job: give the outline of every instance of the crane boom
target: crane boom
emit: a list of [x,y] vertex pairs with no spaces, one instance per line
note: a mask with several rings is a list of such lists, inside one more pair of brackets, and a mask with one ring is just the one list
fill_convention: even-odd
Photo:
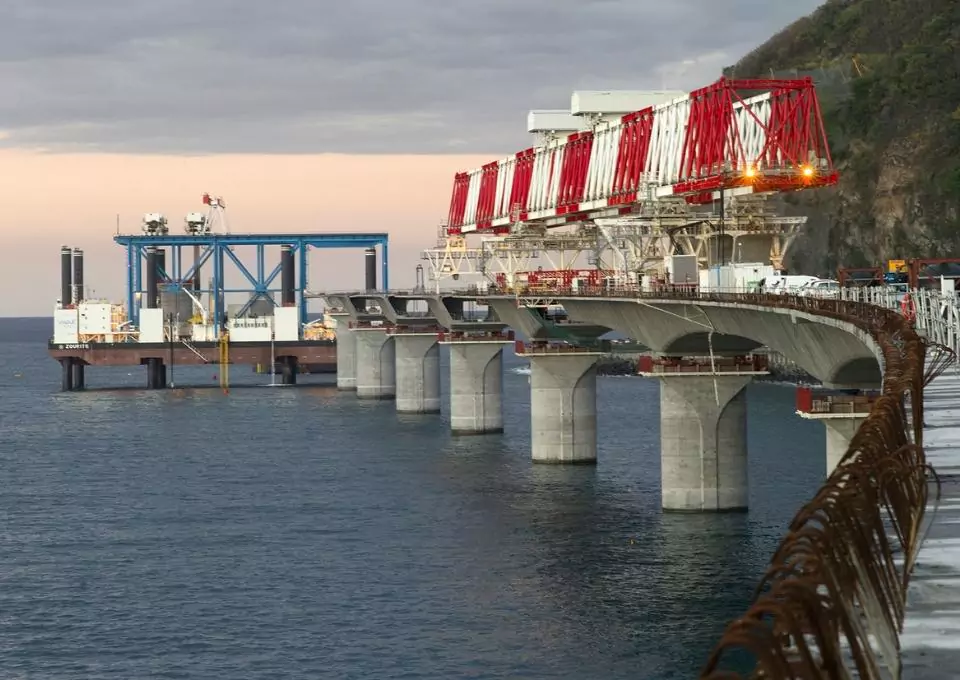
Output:
[[790,80],[732,80],[723,78],[690,94],[628,114],[614,121],[599,121],[592,129],[572,134],[469,171],[455,174],[446,233],[509,233],[511,225],[518,222],[552,227],[599,217],[613,217],[635,213],[640,204],[677,196],[692,204],[714,201],[724,189],[732,195],[789,191],[835,184],[838,178],[829,150],[812,78]]

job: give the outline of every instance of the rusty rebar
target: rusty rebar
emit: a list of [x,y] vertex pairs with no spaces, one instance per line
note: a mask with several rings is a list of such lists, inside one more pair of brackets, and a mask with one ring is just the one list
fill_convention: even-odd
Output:
[[[931,481],[940,496],[939,479],[927,463],[923,451],[923,388],[957,359],[949,349],[923,341],[906,320],[894,312],[861,303],[780,296],[748,295],[725,296],[721,294],[707,298],[793,309],[845,321],[870,334],[881,350],[883,361],[883,392],[850,442],[849,449],[814,498],[797,513],[759,585],[747,613],[730,624],[701,672],[701,680],[851,678],[853,668],[863,680],[899,675],[899,635],[902,630],[909,576],[922,540],[921,532]],[[746,675],[721,669],[726,653],[736,649],[750,653],[755,662]]]
[[[909,321],[895,311],[861,302],[765,294],[704,293],[667,286],[648,292],[629,286],[621,288],[598,287],[554,291],[550,297],[641,298],[652,300],[733,303],[788,309],[843,321],[870,335],[880,350],[883,375],[881,394],[852,438],[848,450],[812,500],[799,510],[777,549],[746,613],[729,625],[700,674],[701,680],[854,678],[870,680],[899,675],[899,639],[905,614],[908,581],[923,538],[921,529],[932,483],[938,503],[941,493],[939,477],[926,460],[923,448],[923,389],[957,359],[952,350],[921,338]],[[746,651],[755,661],[746,675],[721,668],[730,650]]]

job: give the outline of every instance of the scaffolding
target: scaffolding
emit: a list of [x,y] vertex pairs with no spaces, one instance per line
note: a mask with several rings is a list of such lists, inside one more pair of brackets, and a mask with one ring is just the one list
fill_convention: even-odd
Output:
[[723,210],[707,210],[682,200],[652,200],[639,205],[634,213],[620,217],[583,220],[562,228],[548,228],[539,224],[513,222],[508,234],[480,236],[480,248],[467,248],[465,236],[448,234],[442,225],[436,248],[423,251],[422,258],[429,263],[431,287],[439,292],[445,279],[457,281],[466,277],[500,285],[505,281],[511,286],[518,274],[535,270],[564,271],[593,267],[627,279],[638,276],[664,277],[667,258],[673,255],[696,255],[700,269],[720,263],[769,261],[776,269],[782,269],[784,257],[807,217],[786,217],[772,207],[769,195],[728,196],[723,199]]

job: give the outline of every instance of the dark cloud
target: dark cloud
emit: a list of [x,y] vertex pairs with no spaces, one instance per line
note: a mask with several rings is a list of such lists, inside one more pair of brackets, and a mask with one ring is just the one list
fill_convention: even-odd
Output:
[[717,78],[719,70],[818,4],[819,0],[784,3],[755,0],[475,0],[272,0],[0,0],[0,145],[60,150],[183,153],[254,152],[443,153],[507,151],[525,145],[524,118],[530,108],[564,108],[573,89],[692,89]]

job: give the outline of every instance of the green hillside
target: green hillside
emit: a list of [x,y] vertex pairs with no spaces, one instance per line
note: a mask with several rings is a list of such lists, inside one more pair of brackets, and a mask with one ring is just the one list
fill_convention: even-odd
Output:
[[891,258],[919,256],[960,258],[960,0],[830,0],[813,14],[791,25],[728,69],[725,74],[737,77],[812,75],[817,81],[828,136],[841,179],[837,188],[806,192],[785,198],[789,214],[809,214],[809,223],[790,251],[787,266],[806,272],[828,274],[839,266],[870,266]]

